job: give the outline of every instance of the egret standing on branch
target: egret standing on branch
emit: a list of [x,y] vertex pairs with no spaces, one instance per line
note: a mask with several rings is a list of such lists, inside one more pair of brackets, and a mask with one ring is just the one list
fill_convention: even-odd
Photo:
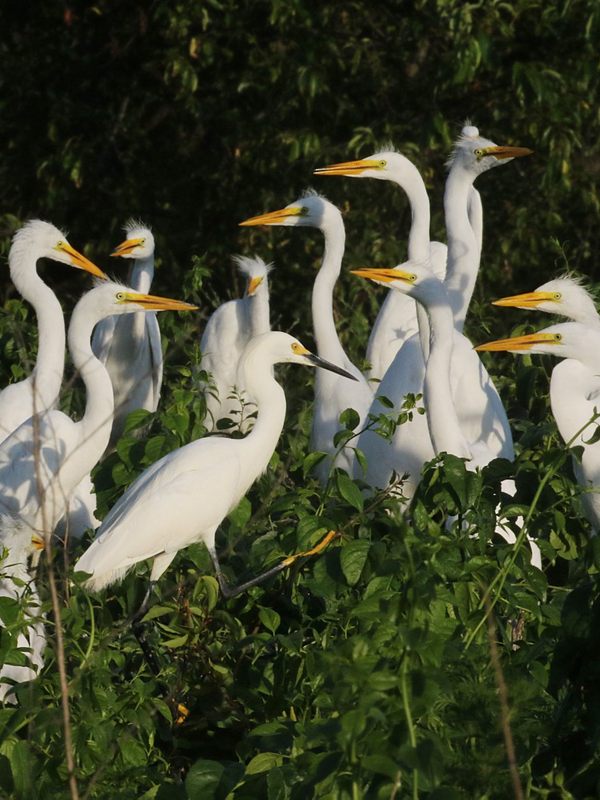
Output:
[[[120,579],[138,562],[153,558],[149,589],[142,607],[147,603],[152,586],[169,566],[179,550],[197,541],[204,542],[212,559],[221,590],[226,597],[233,596],[279,572],[304,553],[292,556],[261,575],[235,588],[229,587],[222,574],[215,547],[215,534],[223,519],[235,508],[257,478],[266,470],[282,430],[286,408],[285,393],[273,376],[273,365],[280,363],[294,363],[320,367],[354,380],[352,375],[312,354],[298,341],[286,333],[270,332],[251,339],[244,352],[239,369],[248,392],[257,400],[258,414],[253,428],[245,438],[209,437],[194,441],[166,455],[146,470],[129,488],[108,514],[98,531],[96,539],[75,565],[75,570],[90,575],[85,585],[95,592]],[[333,532],[321,543],[322,547],[332,538]]]
[[[103,320],[97,325],[93,335],[92,348],[95,354],[106,367],[113,386],[115,402],[114,420],[109,444],[113,446],[123,433],[128,413],[138,409],[144,409],[153,412],[157,409],[162,384],[163,366],[160,331],[156,314],[139,312],[120,316],[113,316]],[[151,230],[140,222],[131,219],[124,227],[126,238],[113,252],[112,256],[134,260],[128,276],[128,283],[134,291],[145,294],[149,292],[153,280],[155,241]]]
[[333,290],[340,273],[345,243],[345,230],[340,210],[323,197],[315,193],[308,193],[282,209],[250,218],[242,222],[240,226],[297,226],[318,228],[323,234],[325,241],[325,250],[322,263],[314,282],[312,297],[312,318],[317,351],[320,357],[343,365],[344,370],[351,373],[356,382],[356,386],[349,386],[337,376],[318,371],[315,382],[315,398],[312,427],[311,446],[313,450],[327,453],[330,457],[319,464],[316,471],[323,485],[327,480],[333,459],[336,465],[351,473],[354,459],[354,451],[347,447],[338,454],[334,441],[334,436],[340,428],[339,417],[346,408],[353,408],[358,414],[362,425],[373,397],[373,392],[364,376],[348,357],[338,337],[333,314]]

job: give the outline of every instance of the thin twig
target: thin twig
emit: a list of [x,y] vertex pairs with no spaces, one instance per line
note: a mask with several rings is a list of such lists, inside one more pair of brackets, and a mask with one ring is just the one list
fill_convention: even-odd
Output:
[[40,419],[36,407],[35,375],[33,381],[33,409],[32,424],[34,448],[34,464],[37,494],[39,499],[42,519],[42,526],[47,564],[51,599],[55,622],[56,640],[56,653],[61,693],[61,703],[63,719],[65,759],[67,767],[71,800],[79,800],[79,795],[74,764],[72,733],[68,694],[68,687],[64,647],[60,601],[57,588],[53,561],[52,546],[52,531],[49,527],[46,513],[45,494],[41,475],[40,448]]
[[496,638],[496,630],[495,619],[489,596],[484,594],[491,663],[494,669],[500,704],[501,725],[503,734],[509,770],[513,786],[515,800],[523,800],[524,797],[519,775],[516,757],[514,742],[510,725],[510,710],[508,700],[508,692],[502,669]]

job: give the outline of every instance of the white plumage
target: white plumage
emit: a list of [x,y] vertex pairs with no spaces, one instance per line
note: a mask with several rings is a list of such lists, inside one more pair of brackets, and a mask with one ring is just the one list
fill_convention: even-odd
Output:
[[226,302],[217,308],[208,320],[200,342],[202,357],[201,368],[209,374],[209,381],[204,386],[207,411],[205,425],[210,430],[215,429],[219,419],[224,417],[237,422],[240,430],[245,433],[249,430],[256,407],[254,398],[249,395],[237,376],[238,364],[245,347],[252,338],[270,330],[268,275],[272,268],[272,264],[267,264],[259,257],[235,256],[234,260],[241,272],[248,280],[245,297]]

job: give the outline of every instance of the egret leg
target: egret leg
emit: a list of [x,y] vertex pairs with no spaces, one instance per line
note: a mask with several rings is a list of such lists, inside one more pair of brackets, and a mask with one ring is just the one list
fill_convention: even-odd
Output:
[[225,598],[233,598],[250,588],[260,584],[277,574],[287,567],[291,566],[296,560],[300,558],[318,554],[327,547],[331,540],[339,535],[336,531],[329,531],[323,539],[314,547],[307,551],[300,552],[286,558],[278,564],[246,582],[234,587],[229,586],[222,572],[216,551],[214,546],[208,548],[214,566],[217,579],[222,593]]

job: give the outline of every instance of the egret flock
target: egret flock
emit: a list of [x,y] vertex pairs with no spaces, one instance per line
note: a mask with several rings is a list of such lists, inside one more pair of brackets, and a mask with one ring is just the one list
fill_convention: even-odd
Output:
[[[514,459],[512,435],[504,405],[477,351],[552,353],[563,360],[553,369],[549,392],[552,410],[564,442],[584,448],[582,458],[573,462],[586,513],[594,530],[600,522],[600,445],[590,440],[588,427],[600,396],[600,318],[589,292],[576,280],[567,276],[545,283],[533,292],[500,299],[495,305],[544,311],[571,319],[530,335],[497,340],[475,348],[463,331],[482,255],[483,209],[474,181],[481,173],[532,153],[528,148],[496,145],[466,123],[449,159],[444,201],[447,245],[430,240],[430,204],[422,176],[409,159],[390,148],[362,159],[320,167],[314,174],[394,181],[406,193],[412,213],[407,262],[395,266],[353,268],[352,273],[389,289],[369,336],[364,374],[350,359],[338,336],[333,308],[335,289],[344,258],[345,230],[340,209],[312,190],[282,208],[246,218],[240,226],[293,226],[319,229],[324,239],[323,259],[312,290],[312,317],[316,355],[287,333],[270,330],[269,265],[259,257],[236,257],[237,266],[248,281],[245,297],[222,304],[206,323],[200,342],[202,378],[196,387],[205,394],[207,435],[190,442],[153,463],[133,482],[100,523],[96,516],[91,471],[122,435],[130,411],[158,409],[164,369],[157,311],[195,311],[194,304],[149,294],[154,272],[154,237],[148,226],[133,220],[125,226],[126,238],[111,255],[132,260],[127,286],[116,283],[70,245],[62,232],[47,222],[31,220],[15,233],[9,255],[10,275],[17,289],[36,311],[39,344],[34,368],[29,376],[0,390],[0,541],[4,555],[0,578],[0,595],[21,600],[30,624],[18,638],[29,666],[4,665],[0,671],[0,700],[15,702],[15,685],[34,678],[42,668],[46,637],[35,580],[38,552],[51,546],[67,546],[91,529],[95,536],[72,569],[84,575],[83,588],[96,592],[119,580],[140,561],[152,561],[145,609],[152,589],[180,550],[197,541],[206,545],[223,595],[232,596],[269,578],[302,556],[320,552],[336,533],[331,531],[313,550],[295,554],[240,586],[230,587],[223,576],[215,546],[215,532],[268,466],[284,425],[287,401],[272,369],[281,362],[316,367],[310,448],[323,454],[315,475],[325,485],[335,467],[344,470],[368,492],[393,486],[395,501],[407,515],[425,463],[444,451],[463,459],[473,471],[498,458]],[[66,336],[61,304],[36,271],[41,257],[89,272],[97,282],[75,305]],[[77,422],[58,409],[67,342],[73,363],[85,385],[85,411]],[[371,422],[385,412],[397,418],[408,396],[422,395],[424,410],[383,438]],[[341,414],[350,407],[358,414],[357,437],[343,446],[336,444]],[[498,515],[496,532],[514,543],[516,530]],[[236,419],[236,437],[218,432],[223,417]],[[531,563],[541,569],[540,549],[530,539]],[[501,490],[514,495],[515,482],[504,480]]]

